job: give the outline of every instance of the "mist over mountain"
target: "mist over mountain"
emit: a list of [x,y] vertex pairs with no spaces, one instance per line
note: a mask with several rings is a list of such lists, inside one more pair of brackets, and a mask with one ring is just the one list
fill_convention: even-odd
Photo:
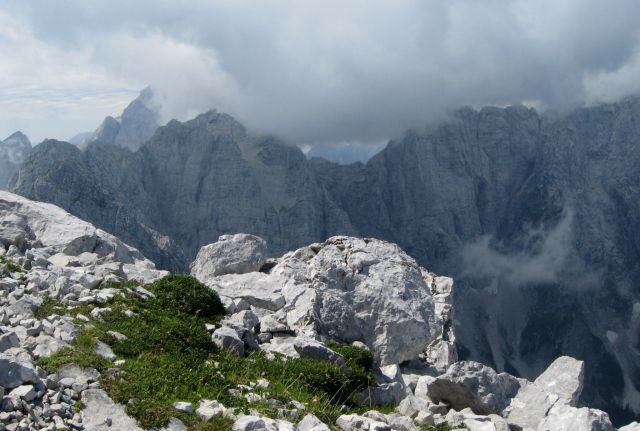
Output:
[[134,245],[161,267],[184,272],[200,247],[227,233],[244,232],[264,236],[273,255],[339,233],[392,240],[430,269],[456,278],[456,329],[461,355],[525,377],[536,377],[557,355],[568,354],[587,361],[584,401],[609,411],[618,423],[640,414],[640,313],[640,189],[636,168],[640,162],[640,97],[629,97],[616,103],[578,109],[566,115],[543,115],[523,106],[459,109],[448,121],[421,131],[408,131],[365,163],[340,164],[319,158],[308,159],[298,147],[273,137],[254,135],[229,115],[211,111],[185,122],[169,121],[140,146],[141,133],[121,133],[126,117],[130,118],[129,130],[150,130],[149,115],[123,115],[115,134],[101,126],[84,150],[65,142],[48,140],[34,148],[11,183],[11,190],[29,198],[51,202]]
[[6,189],[12,177],[18,170],[21,164],[25,159],[31,149],[31,144],[27,136],[18,131],[12,134],[3,141],[0,141],[0,190]]

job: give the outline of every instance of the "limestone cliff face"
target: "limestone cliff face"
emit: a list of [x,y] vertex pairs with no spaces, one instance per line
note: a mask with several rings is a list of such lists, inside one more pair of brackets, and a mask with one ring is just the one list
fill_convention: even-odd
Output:
[[330,201],[299,149],[273,138],[255,138],[247,134],[243,127],[228,115],[209,112],[185,123],[173,121],[158,130],[138,152],[132,152],[118,146],[94,142],[82,151],[67,143],[48,141],[39,146],[23,167],[12,188],[25,196],[54,203],[136,245],[162,267],[184,271],[200,247],[227,233],[246,232],[260,235],[269,241],[273,254],[340,232],[354,232],[343,211]]
[[391,143],[368,163],[340,166],[320,160],[311,160],[321,180],[361,234],[397,241],[399,245],[438,272],[452,274],[458,283],[456,298],[458,335],[462,356],[493,364],[496,368],[532,378],[560,354],[568,354],[587,360],[586,375],[588,390],[582,396],[587,402],[608,408],[618,420],[640,410],[637,396],[640,385],[638,320],[640,268],[640,184],[635,173],[640,159],[640,98],[630,98],[619,103],[581,110],[560,118],[546,118],[522,107],[461,110],[451,122],[423,133],[407,133],[400,141]]
[[392,240],[431,270],[453,276],[458,286],[455,297],[457,334],[461,355],[532,379],[556,357],[564,353],[586,360],[586,401],[611,412],[617,420],[625,420],[632,409],[640,413],[640,291],[640,184],[636,176],[640,160],[640,98],[630,98],[618,103],[580,110],[565,116],[542,116],[525,107],[460,109],[448,122],[428,130],[407,133],[364,164],[339,165],[320,159],[307,160],[298,148],[270,137],[254,137],[228,115],[210,112],[185,123],[174,121],[159,129],[136,153],[114,145],[89,145],[83,154],[66,143],[48,142],[32,152],[11,188],[21,195],[54,203],[133,244],[162,267],[185,270],[199,248],[226,233],[246,232],[263,236],[275,254],[341,233]]
[[31,150],[31,144],[27,136],[20,132],[15,132],[3,141],[0,141],[0,190],[6,189],[12,177],[18,170],[20,165]]

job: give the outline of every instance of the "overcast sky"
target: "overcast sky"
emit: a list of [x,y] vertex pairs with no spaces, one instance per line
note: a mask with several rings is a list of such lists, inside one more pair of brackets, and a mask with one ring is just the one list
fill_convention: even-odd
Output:
[[326,149],[341,142],[378,145],[409,127],[420,127],[441,118],[448,110],[463,105],[502,105],[520,102],[542,108],[562,109],[617,98],[640,90],[640,2],[636,0],[490,1],[464,0],[316,1],[176,1],[0,0],[0,137],[21,129],[37,142],[46,137],[67,139],[78,132],[93,130],[107,114],[117,114],[145,85],[153,85],[162,101],[164,118],[186,119],[213,107],[231,113],[256,132],[274,133],[301,144],[327,144]]

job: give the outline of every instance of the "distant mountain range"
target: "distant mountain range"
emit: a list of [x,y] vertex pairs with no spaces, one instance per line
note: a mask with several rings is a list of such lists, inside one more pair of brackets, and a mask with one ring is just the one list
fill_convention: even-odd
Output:
[[456,330],[462,355],[529,378],[535,377],[555,358],[563,353],[586,360],[586,402],[610,412],[616,422],[627,422],[640,412],[640,186],[640,97],[631,97],[617,103],[580,109],[563,116],[545,116],[523,106],[459,110],[449,121],[427,130],[407,132],[365,163],[342,165],[318,158],[308,160],[299,148],[274,137],[253,135],[229,115],[211,111],[186,122],[171,121],[162,128],[145,92],[117,119],[108,117],[99,129],[79,146],[49,139],[31,150],[9,189],[29,198],[53,203],[138,247],[160,267],[183,272],[199,248],[225,233],[244,232],[264,236],[274,254],[337,234],[377,237],[397,243],[424,266],[456,279]]

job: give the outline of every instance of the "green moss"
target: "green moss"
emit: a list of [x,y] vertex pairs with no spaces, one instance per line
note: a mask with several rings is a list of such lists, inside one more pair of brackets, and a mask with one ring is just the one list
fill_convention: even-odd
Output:
[[79,412],[84,409],[85,406],[82,400],[76,400],[74,404],[74,411],[75,413]]
[[0,263],[5,265],[8,270],[13,273],[21,273],[25,272],[24,269],[10,259],[4,257],[0,257]]
[[64,305],[60,302],[55,300],[48,296],[45,296],[42,303],[38,308],[34,314],[35,317],[40,320],[52,315],[63,315],[66,313],[66,309]]

